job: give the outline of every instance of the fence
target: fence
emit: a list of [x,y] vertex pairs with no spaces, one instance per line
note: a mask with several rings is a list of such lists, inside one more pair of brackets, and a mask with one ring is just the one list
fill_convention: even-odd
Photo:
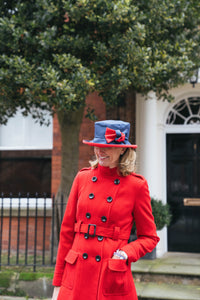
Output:
[[64,211],[64,206],[63,197],[57,202],[54,195],[52,198],[40,197],[36,194],[34,198],[30,198],[28,194],[26,198],[21,198],[20,193],[17,198],[11,196],[5,199],[2,193],[0,200],[0,271],[2,266],[28,266],[33,267],[33,271],[36,271],[36,267],[43,266],[53,266],[55,263],[55,258],[57,250],[55,245],[56,243],[59,229],[59,225],[62,220]]

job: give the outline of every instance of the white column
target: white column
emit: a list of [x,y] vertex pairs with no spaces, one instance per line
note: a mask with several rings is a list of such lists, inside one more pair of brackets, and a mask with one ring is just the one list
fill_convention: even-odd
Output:
[[[165,190],[166,192],[165,175],[166,170],[165,165],[165,143],[164,126],[160,122],[158,116],[161,111],[160,111],[157,98],[154,92],[148,94],[148,99],[146,100],[139,95],[137,96],[136,113],[136,142],[138,146],[137,154],[138,160],[138,165],[137,172],[143,175],[147,179],[149,187],[150,192],[150,196],[163,201],[165,203],[166,201]],[[167,250],[167,237],[166,228],[158,232],[158,234],[161,240],[157,247],[157,256],[159,257],[163,255]]]
[[157,197],[158,193],[157,174],[157,167],[158,163],[157,156],[158,158],[157,137],[157,100],[155,95],[153,92],[149,94],[147,101],[141,97],[137,99],[136,126],[136,141],[138,145],[138,158],[139,162],[138,167],[138,172],[143,175],[147,179],[150,189],[150,193],[152,197]]

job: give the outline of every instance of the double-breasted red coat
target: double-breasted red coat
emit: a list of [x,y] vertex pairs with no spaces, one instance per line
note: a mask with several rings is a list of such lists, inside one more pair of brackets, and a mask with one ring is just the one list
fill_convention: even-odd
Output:
[[[119,175],[116,168],[110,169],[106,167],[99,166],[95,169],[84,169],[79,172],[75,179],[71,190],[61,228],[60,240],[53,282],[53,286],[61,286],[60,291],[58,296],[58,300],[133,300],[137,299],[137,297],[130,266],[131,262],[135,262],[146,253],[152,251],[159,240],[156,233],[156,228],[152,214],[148,186],[146,180],[140,175],[132,174],[124,177]],[[112,259],[113,252],[120,249],[126,252],[128,256],[128,261],[117,259]],[[138,240],[129,243],[128,241],[133,223],[136,222]]]

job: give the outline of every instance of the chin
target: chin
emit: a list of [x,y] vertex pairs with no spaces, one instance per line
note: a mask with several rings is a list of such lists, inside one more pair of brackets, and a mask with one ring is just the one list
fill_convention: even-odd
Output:
[[109,163],[99,161],[99,164],[102,166],[106,167],[110,167]]

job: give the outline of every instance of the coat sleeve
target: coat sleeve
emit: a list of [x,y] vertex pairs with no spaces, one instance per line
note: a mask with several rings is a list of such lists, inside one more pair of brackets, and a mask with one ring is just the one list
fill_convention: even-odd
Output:
[[68,200],[64,216],[61,227],[60,235],[60,239],[58,249],[56,263],[54,274],[53,283],[54,286],[60,286],[61,284],[63,274],[65,265],[65,258],[72,245],[74,238],[74,227],[76,216],[76,211],[78,196],[78,176],[76,176],[73,183]]
[[151,202],[147,181],[143,178],[140,182],[136,196],[133,212],[137,233],[137,240],[130,243],[121,248],[121,249],[127,253],[129,262],[134,262],[136,261],[147,253],[152,251],[160,240],[156,232],[156,227],[152,213]]

